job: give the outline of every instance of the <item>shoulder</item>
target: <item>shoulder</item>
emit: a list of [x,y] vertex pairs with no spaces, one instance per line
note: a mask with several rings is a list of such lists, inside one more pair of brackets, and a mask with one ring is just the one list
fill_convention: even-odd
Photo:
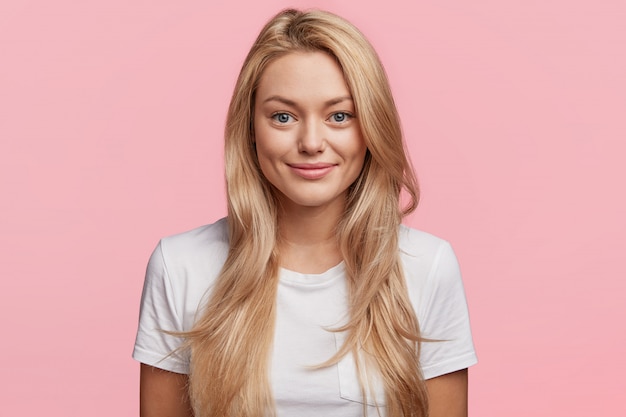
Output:
[[222,268],[228,253],[228,235],[226,219],[222,219],[212,224],[203,226],[189,231],[162,238],[153,253],[148,264],[144,288],[144,298],[150,299],[148,303],[158,310],[171,309],[176,323],[164,328],[180,331],[188,329],[194,322],[196,312],[203,300],[204,296],[214,283]]
[[228,246],[228,237],[227,218],[221,218],[216,222],[198,227],[188,231],[168,236],[161,239],[161,243],[174,251],[181,251],[186,252],[211,248],[215,248],[221,246]]
[[223,218],[214,223],[206,225],[181,233],[162,238],[160,242],[160,249],[165,263],[168,267],[175,266],[191,265],[204,262],[208,260],[225,259],[229,249],[227,219]]
[[399,238],[400,256],[406,280],[408,294],[417,316],[419,323],[421,335],[425,339],[421,346],[420,361],[425,380],[469,367],[477,361],[472,339],[467,303],[460,270],[456,256],[450,244],[445,240],[421,231],[401,226]]
[[[428,306],[439,297],[445,297],[449,291],[463,291],[460,270],[456,256],[449,242],[431,234],[402,225],[399,232],[399,243],[400,257],[403,267],[410,298],[418,309]],[[422,309],[421,314],[427,314]]]
[[179,332],[190,330],[195,322],[197,313],[205,295],[212,286],[222,267],[228,252],[228,233],[226,219],[222,219],[212,224],[203,226],[186,232],[162,238],[154,251],[148,263],[143,289],[138,332],[133,356],[142,363],[179,373],[188,373],[189,367],[187,354],[173,354],[181,345],[181,338],[156,329]]
[[201,299],[197,296],[204,294],[211,286],[220,272],[227,257],[229,251],[227,220],[223,218],[212,224],[199,227],[189,231],[162,238],[152,255],[148,265],[147,276],[161,276],[165,287],[170,287],[173,295],[177,302],[186,304],[186,308],[196,308]]
[[399,248],[401,258],[406,270],[407,278],[420,279],[426,279],[439,267],[443,264],[456,266],[456,257],[449,242],[443,239],[426,232],[401,225],[399,231]]
[[411,228],[405,225],[400,225],[399,232],[399,248],[402,255],[409,257],[415,257],[432,256],[442,249],[442,247],[449,246],[449,243],[443,239],[423,231]]

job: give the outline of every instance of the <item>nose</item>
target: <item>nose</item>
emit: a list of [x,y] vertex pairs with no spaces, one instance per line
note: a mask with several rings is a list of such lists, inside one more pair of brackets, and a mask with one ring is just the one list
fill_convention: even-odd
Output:
[[308,121],[303,124],[300,133],[299,131],[298,149],[300,153],[311,154],[319,153],[324,151],[326,144],[326,140],[324,136],[325,132],[322,124],[315,121]]

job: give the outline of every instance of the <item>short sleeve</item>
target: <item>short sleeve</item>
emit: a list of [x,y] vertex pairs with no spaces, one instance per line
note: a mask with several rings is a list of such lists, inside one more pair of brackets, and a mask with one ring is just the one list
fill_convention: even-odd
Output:
[[180,332],[184,330],[182,324],[182,314],[175,302],[176,298],[163,253],[162,243],[161,241],[152,254],[147,267],[143,290],[141,299],[139,323],[133,354],[133,358],[140,362],[162,369],[178,373],[187,374],[189,370],[189,363],[188,354],[180,349],[183,339],[164,332],[167,331]]
[[449,243],[444,241],[439,247],[434,259],[433,266],[429,275],[426,287],[424,303],[421,308],[420,321],[422,338],[431,339],[422,343],[420,358],[424,378],[428,379],[466,368],[477,363],[477,357],[475,351],[471,332],[468,308],[459,266],[457,259]]

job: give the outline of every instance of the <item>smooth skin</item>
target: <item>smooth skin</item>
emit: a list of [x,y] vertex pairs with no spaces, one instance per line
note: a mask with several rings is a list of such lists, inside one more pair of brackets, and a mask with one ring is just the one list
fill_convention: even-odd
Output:
[[[140,417],[193,417],[186,388],[188,376],[162,370],[142,364],[140,381]],[[467,403],[468,383],[468,370],[462,370],[427,380],[426,384],[428,391],[430,406],[430,412],[429,417],[467,417],[468,413]]]
[[264,71],[256,93],[254,119],[254,138],[260,167],[267,180],[276,188],[280,206],[279,219],[281,267],[301,273],[322,273],[342,261],[336,242],[334,231],[344,210],[348,187],[356,180],[362,169],[367,149],[362,136],[351,95],[339,66],[329,55],[321,52],[290,53],[275,60]]
[[[280,242],[278,246],[282,267],[302,273],[321,273],[338,264],[342,259],[335,240],[334,230],[344,210],[347,190],[358,176],[363,165],[366,149],[355,112],[353,101],[340,68],[330,56],[320,52],[290,53],[277,59],[266,68],[260,80],[255,99],[254,126],[256,148],[261,170],[270,183],[276,188],[280,202],[279,223]],[[189,417],[193,415],[189,405],[186,376],[141,365],[141,417]],[[467,417],[468,371],[464,369],[426,381],[430,403],[430,417]]]
[[159,369],[145,364],[141,364],[140,373],[140,417],[189,417],[193,416],[189,401],[189,397],[187,388],[188,376],[184,374],[180,374]]
[[254,139],[261,171],[269,182],[277,189],[282,203],[290,205],[281,213],[281,217],[294,212],[323,210],[330,207],[343,209],[348,188],[358,177],[362,169],[367,148],[362,137],[352,98],[339,66],[328,54],[320,52],[291,53],[277,59],[266,68],[260,80],[256,94],[254,118]]

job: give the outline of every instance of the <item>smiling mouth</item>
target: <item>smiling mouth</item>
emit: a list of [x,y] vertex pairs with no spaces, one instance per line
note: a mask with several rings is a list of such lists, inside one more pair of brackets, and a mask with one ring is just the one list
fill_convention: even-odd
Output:
[[314,164],[288,164],[291,170],[297,175],[303,178],[311,180],[321,179],[331,172],[337,165],[336,164],[320,163],[316,163]]

